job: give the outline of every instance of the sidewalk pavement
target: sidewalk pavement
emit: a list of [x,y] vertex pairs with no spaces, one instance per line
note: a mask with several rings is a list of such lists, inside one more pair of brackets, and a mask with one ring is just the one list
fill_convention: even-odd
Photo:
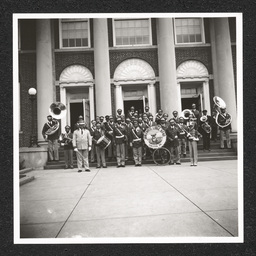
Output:
[[234,237],[238,236],[238,207],[237,160],[229,161],[200,162],[197,167],[192,167],[187,163],[171,166],[145,165],[141,167],[127,166],[123,168],[109,167],[105,169],[98,169],[92,168],[90,172],[77,173],[77,169],[41,170],[35,170],[30,174],[35,176],[35,180],[20,187],[20,238],[65,238],[148,237]]

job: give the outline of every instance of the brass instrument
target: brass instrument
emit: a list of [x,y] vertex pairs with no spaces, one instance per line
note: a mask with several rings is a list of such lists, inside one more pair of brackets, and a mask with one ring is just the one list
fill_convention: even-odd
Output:
[[[198,141],[199,139],[195,137],[192,136],[187,130],[182,127],[181,126],[181,125],[177,123],[177,125],[181,131],[182,130],[185,134],[186,132],[187,137],[189,140],[193,140]],[[194,122],[193,122],[189,125],[191,125],[190,128],[191,129],[195,128],[194,127]]]
[[207,123],[208,119],[207,116],[202,116],[200,119],[201,123],[202,122],[201,126],[203,130],[207,133],[211,133],[212,128],[211,127],[208,123],[208,121]]
[[[66,114],[66,107],[63,103],[57,102],[51,104],[49,110],[50,115],[55,119],[59,119],[63,118]],[[45,132],[45,135],[51,135],[55,133],[59,128],[59,122],[56,120],[53,121],[56,123]]]
[[45,133],[45,135],[49,136],[50,135],[54,134],[59,128],[59,122],[57,120],[53,121],[57,123],[55,124],[51,127],[49,127],[49,128]]
[[[226,102],[225,104],[224,100],[217,96],[214,96],[213,99],[214,103],[214,107],[213,107],[216,111],[217,112],[216,119],[215,119],[218,126],[222,128],[226,127],[231,124],[232,120],[232,116],[229,114],[225,116],[221,113],[221,109],[226,109]],[[221,122],[218,121],[219,115],[221,118]]]
[[194,116],[193,112],[189,109],[186,109],[182,111],[180,117],[183,117],[184,120],[188,120],[190,115],[193,115]]
[[66,114],[66,107],[63,103],[59,102],[55,102],[57,103],[53,103],[50,105],[49,112],[52,116],[53,118],[58,119],[62,119]]

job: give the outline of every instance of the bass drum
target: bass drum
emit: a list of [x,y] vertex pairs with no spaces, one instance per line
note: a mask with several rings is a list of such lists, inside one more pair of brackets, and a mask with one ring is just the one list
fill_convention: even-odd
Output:
[[102,148],[102,149],[106,149],[110,144],[111,142],[112,141],[105,136],[103,136],[99,138],[96,144],[96,146],[98,146]]
[[161,148],[157,148],[159,149],[154,150],[153,155],[153,162],[154,160],[155,164],[160,165],[165,165],[169,164],[170,160],[171,160],[171,156],[170,152],[167,148],[163,147]]

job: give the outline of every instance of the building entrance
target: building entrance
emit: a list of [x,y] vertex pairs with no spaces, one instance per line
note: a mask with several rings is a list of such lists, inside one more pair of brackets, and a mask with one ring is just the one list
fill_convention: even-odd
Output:
[[192,104],[196,104],[196,108],[200,113],[203,110],[201,104],[201,95],[196,96],[198,97],[188,98],[182,98],[181,100],[182,106],[182,110],[186,109],[190,109],[192,108]]
[[140,113],[143,113],[144,111],[144,105],[143,100],[125,100],[124,103],[124,112],[125,116],[127,116],[131,106],[134,106],[135,110],[136,110]]
[[72,132],[73,132],[75,128],[74,127],[77,121],[78,121],[78,118],[81,114],[83,117],[83,103],[81,102],[77,102],[75,103],[70,103],[70,120],[71,128]]
[[72,131],[74,131],[74,125],[77,123],[78,119],[79,116],[83,116],[85,122],[88,127],[90,126],[90,116],[89,111],[90,111],[89,107],[89,103],[88,100],[82,99],[82,103],[81,101],[77,102],[70,102],[70,123]]

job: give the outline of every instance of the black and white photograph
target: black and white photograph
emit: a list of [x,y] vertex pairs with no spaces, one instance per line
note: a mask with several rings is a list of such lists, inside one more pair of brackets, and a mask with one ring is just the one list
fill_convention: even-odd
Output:
[[14,133],[14,244],[107,243],[242,243],[244,238],[243,209],[243,19],[242,13],[212,13],[65,13],[31,14],[19,13],[13,14],[13,85]]

